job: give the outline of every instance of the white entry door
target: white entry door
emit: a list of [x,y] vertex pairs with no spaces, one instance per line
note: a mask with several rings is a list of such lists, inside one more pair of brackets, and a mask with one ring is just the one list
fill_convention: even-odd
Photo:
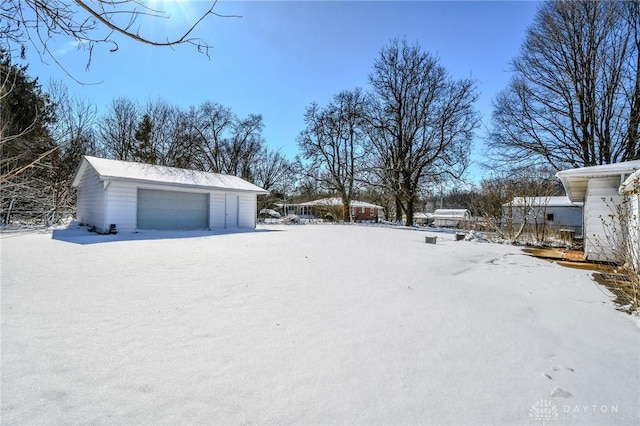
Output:
[[234,228],[238,227],[238,209],[239,199],[238,195],[230,194],[226,194],[225,222],[225,228]]

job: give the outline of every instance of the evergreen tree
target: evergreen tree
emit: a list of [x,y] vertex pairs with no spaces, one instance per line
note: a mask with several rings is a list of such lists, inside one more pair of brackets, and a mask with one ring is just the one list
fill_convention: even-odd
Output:
[[0,51],[0,181],[2,187],[0,198],[0,222],[8,223],[13,212],[29,216],[46,214],[46,196],[45,192],[50,155],[58,148],[51,138],[47,127],[54,119],[53,108],[37,80],[27,76],[27,66],[18,66],[11,63],[11,58],[4,51]]
[[153,124],[149,115],[148,114],[144,114],[141,121],[138,125],[134,136],[139,145],[135,148],[134,157],[135,160],[143,163],[153,164],[157,164],[157,154],[152,142]]

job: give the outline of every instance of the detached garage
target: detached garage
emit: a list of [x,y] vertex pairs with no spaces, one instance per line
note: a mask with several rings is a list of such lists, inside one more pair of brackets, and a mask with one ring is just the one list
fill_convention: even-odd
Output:
[[189,230],[243,228],[255,228],[256,218],[257,195],[267,193],[267,191],[238,177],[169,167],[84,156],[73,182],[73,186],[78,188],[78,205],[77,218],[79,222],[96,227],[99,232],[108,232],[113,225],[121,232],[134,232],[138,230]]

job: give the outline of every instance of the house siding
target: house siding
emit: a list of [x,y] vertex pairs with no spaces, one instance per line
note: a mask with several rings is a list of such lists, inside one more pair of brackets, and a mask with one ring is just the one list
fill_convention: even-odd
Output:
[[620,184],[620,177],[604,177],[602,178],[593,178],[589,180],[585,200],[584,223],[584,247],[586,259],[594,261],[615,261],[614,244],[607,238],[611,231],[611,216],[615,210],[615,205],[622,203],[623,197],[618,194],[618,188]]
[[631,204],[630,212],[631,216],[629,219],[630,224],[629,229],[630,234],[629,237],[633,244],[632,248],[633,252],[632,254],[634,262],[636,266],[636,272],[640,272],[640,194],[633,194],[628,196]]
[[79,223],[95,226],[101,230],[104,226],[105,220],[105,210],[104,205],[105,197],[103,187],[103,183],[100,179],[96,171],[91,167],[87,167],[86,171],[82,176],[78,190],[77,199],[77,219]]
[[632,247],[632,253],[631,253],[636,272],[640,273],[640,194],[632,194],[628,196],[630,205],[629,232],[629,236]]

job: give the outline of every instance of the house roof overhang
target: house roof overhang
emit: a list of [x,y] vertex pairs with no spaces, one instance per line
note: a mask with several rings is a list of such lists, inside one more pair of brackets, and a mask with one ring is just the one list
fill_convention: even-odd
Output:
[[561,171],[555,174],[562,183],[569,198],[572,202],[584,202],[589,180],[594,178],[611,177],[619,177],[621,184],[627,176],[640,168],[640,160],[635,160],[626,162],[596,166],[592,166]]

